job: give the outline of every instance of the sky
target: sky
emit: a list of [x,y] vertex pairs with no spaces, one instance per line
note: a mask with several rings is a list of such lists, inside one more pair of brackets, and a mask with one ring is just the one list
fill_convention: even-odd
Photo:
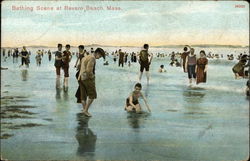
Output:
[[[94,44],[120,46],[142,46],[145,42],[152,46],[169,45],[219,44],[217,45],[240,45],[244,46],[249,45],[249,4],[244,1],[60,1],[2,1],[1,16],[1,47],[11,47],[27,45],[57,46],[58,43],[69,44],[73,46]],[[64,6],[73,7],[82,7],[82,9],[86,9],[87,6],[98,9],[103,8],[100,10],[64,10]],[[42,7],[53,7],[53,10],[38,10]],[[107,6],[115,7],[119,10],[108,10]],[[61,10],[56,9],[61,6]],[[16,9],[22,7],[22,9]]]

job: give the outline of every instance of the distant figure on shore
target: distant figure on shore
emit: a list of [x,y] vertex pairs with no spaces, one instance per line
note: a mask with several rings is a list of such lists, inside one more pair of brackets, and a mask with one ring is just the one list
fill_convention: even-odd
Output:
[[38,50],[37,53],[36,58],[35,56],[37,66],[41,66],[41,61],[42,59],[41,54],[41,50]]
[[[149,70],[150,66],[153,56],[153,55],[148,53],[149,46],[148,44],[144,44],[143,49],[144,47],[144,49],[140,51],[139,56],[140,72],[139,76],[139,80],[140,82],[143,74],[144,68],[146,71],[147,83],[149,83]],[[150,60],[149,58],[150,56]]]
[[13,56],[13,63],[17,63],[18,61],[18,57],[19,53],[18,48],[15,48],[12,56]]
[[181,54],[181,60],[182,62],[181,63],[183,67],[183,71],[186,72],[187,72],[186,67],[186,59],[190,52],[191,47],[188,45],[186,45],[183,50],[185,51]]
[[97,98],[97,94],[95,84],[95,71],[96,59],[98,59],[102,57],[105,59],[105,53],[103,49],[101,48],[97,48],[92,56],[92,54],[91,54],[84,57],[81,61],[81,66],[79,75],[78,80],[80,84],[80,88],[81,98],[83,110],[83,114],[89,117],[91,117],[91,115],[88,111],[90,106],[94,100],[95,99]]
[[55,61],[54,65],[56,69],[56,76],[57,74],[56,83],[56,88],[59,89],[60,89],[60,73],[62,66],[62,44],[58,44],[58,49],[55,53]]
[[91,52],[89,53],[94,54],[94,50],[95,49],[91,48]]
[[136,53],[132,52],[131,57],[131,62],[135,62],[136,63],[137,62],[137,58]]
[[23,48],[20,54],[21,58],[21,65],[19,67],[23,66],[25,63],[26,67],[28,67],[29,59],[28,61],[29,57],[28,51],[27,51],[25,46],[23,46]]
[[244,69],[247,62],[246,56],[248,55],[244,56],[243,58],[243,55],[240,61],[235,65],[233,66],[232,70],[235,75],[235,79],[240,79],[238,78],[243,77],[244,79],[245,76]]
[[102,65],[109,65],[108,61],[107,61]]
[[171,55],[171,59],[169,59],[173,62],[175,59],[175,52],[172,52]]
[[129,60],[128,62],[128,67],[132,66],[131,65],[131,62]]
[[181,65],[178,61],[178,59],[174,59],[170,64],[171,66],[180,67],[181,67]]
[[118,53],[119,55],[119,62],[118,66],[120,67],[121,64],[123,68],[124,64],[124,54],[125,56],[124,52],[120,51],[122,50],[120,48]]
[[52,55],[50,50],[48,50],[48,57],[49,61],[51,61]]
[[165,68],[164,70],[164,65],[160,65],[160,67],[158,71],[158,72],[163,73],[161,72],[166,72]]
[[241,60],[241,58],[243,55],[241,52],[239,56],[238,54],[237,60]]
[[3,56],[4,57],[5,57],[5,53],[6,49],[3,49],[3,54],[2,52]]
[[178,60],[177,58],[175,61],[176,62],[174,62],[176,67],[181,67],[181,65],[179,61]]
[[12,56],[11,55],[11,49],[9,49],[8,52],[8,57]]
[[190,54],[187,56],[185,66],[185,71],[189,72],[188,73],[189,82],[191,85],[192,81],[192,77],[193,78],[195,82],[196,78],[196,71],[195,73],[196,65],[196,56],[194,54],[194,50],[192,47],[190,50]]
[[137,83],[136,85],[135,83],[134,90],[129,96],[126,100],[125,110],[129,112],[133,112],[140,113],[142,110],[141,106],[140,106],[138,98],[142,97],[149,112],[151,112],[151,111],[147,103],[147,101],[143,94],[141,93],[142,85],[139,83]]
[[231,55],[227,55],[229,61],[230,60],[234,60],[234,57],[232,53]]
[[62,62],[62,67],[64,71],[64,86],[63,84],[64,91],[67,91],[68,89],[69,71],[69,62],[71,61],[72,55],[70,51],[70,45],[68,44],[64,47],[67,49],[63,52],[62,56],[62,60],[63,64]]
[[114,63],[116,63],[117,59],[117,52],[116,50],[113,56]]
[[127,64],[128,58],[128,53],[125,52],[124,59],[125,64]]
[[200,57],[201,58],[197,59],[196,70],[196,77],[197,75],[196,82],[197,84],[202,83],[206,83],[207,76],[208,62],[208,58],[207,60],[205,52],[206,51],[202,50],[200,52]]

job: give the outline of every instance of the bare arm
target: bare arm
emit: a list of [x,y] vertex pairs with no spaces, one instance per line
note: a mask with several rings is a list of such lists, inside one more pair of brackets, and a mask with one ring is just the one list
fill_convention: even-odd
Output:
[[55,56],[55,59],[58,60],[62,60],[62,58],[60,58],[57,56]]
[[72,57],[72,55],[70,51],[69,57],[69,61],[71,61]]
[[153,58],[153,54],[151,52],[150,57],[150,61],[149,62],[151,63]]
[[77,59],[74,67],[76,68],[80,58],[78,57]]
[[187,67],[188,59],[188,55],[186,58],[185,67],[186,72],[187,71]]
[[84,68],[84,63],[83,58],[80,62],[80,66],[79,73],[78,80],[81,80],[81,75],[83,74]]
[[206,74],[208,67],[208,65],[205,65],[204,73],[205,72]]
[[136,56],[139,63],[140,64],[141,63],[140,60],[140,56],[141,52],[139,53],[137,53]]
[[148,104],[146,99],[142,93],[141,95],[147,108],[150,113],[151,111],[151,110]]

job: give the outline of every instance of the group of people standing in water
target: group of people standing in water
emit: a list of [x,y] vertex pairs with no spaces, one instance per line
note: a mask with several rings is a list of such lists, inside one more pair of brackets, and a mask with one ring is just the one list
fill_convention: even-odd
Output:
[[[90,52],[88,52],[84,49],[84,45],[79,45],[78,48],[79,52],[77,52],[77,59],[74,67],[77,69],[76,76],[77,81],[79,86],[75,95],[77,99],[77,103],[81,103],[83,108],[83,112],[86,116],[90,117],[91,115],[89,111],[90,106],[97,97],[95,82],[95,73],[96,59],[103,57],[104,61],[107,54],[102,48],[97,48],[95,51],[92,47]],[[142,110],[138,100],[140,96],[142,97],[148,110],[151,111],[146,99],[141,92],[142,87],[141,82],[144,70],[145,71],[148,85],[150,77],[149,74],[150,68],[153,58],[153,54],[149,52],[149,44],[144,44],[141,51],[136,54],[133,52],[131,55],[131,62],[138,62],[140,65],[139,74],[138,78],[139,82],[134,86],[134,90],[125,101],[125,110],[130,111],[141,112]],[[195,54],[195,49],[186,44],[180,56],[181,60],[179,64],[182,68],[184,73],[187,73],[188,78],[191,85],[194,81],[197,84],[202,83],[206,83],[207,80],[208,62],[205,51],[203,50],[199,51],[199,55],[197,58]],[[63,89],[66,93],[68,91],[69,77],[69,71],[70,63],[73,54],[70,50],[70,44],[65,45],[65,50],[63,51],[63,47],[62,43],[57,45],[58,51],[53,52],[55,56],[55,60],[54,64],[56,73],[56,88],[59,89],[61,88],[61,69],[64,73],[63,84]],[[235,77],[238,77],[244,75],[243,71],[246,64],[246,60],[250,58],[246,55],[242,55],[239,61],[233,68],[233,72],[235,73]],[[30,62],[29,57],[30,54],[24,46],[21,52],[18,55],[18,49],[15,49],[14,53],[21,57],[21,65],[19,66],[25,65],[28,67]],[[128,60],[128,54],[120,49],[111,55],[118,55],[118,66],[123,66]],[[43,51],[38,50],[36,57],[37,65],[40,66],[41,64],[41,60],[43,55]],[[161,65],[159,71],[160,72],[166,72],[163,65]],[[49,49],[48,54],[50,62],[51,59],[51,53]],[[171,61],[175,60],[171,55]],[[116,62],[116,57],[114,57],[114,62]]]
[[[79,45],[78,47],[79,51],[77,60],[75,66],[76,70],[77,68],[76,78],[78,82],[79,86],[75,96],[77,97],[77,102],[82,104],[83,110],[83,114],[89,117],[92,115],[88,112],[90,106],[97,97],[97,94],[95,84],[95,73],[96,59],[98,59],[102,57],[105,59],[105,53],[103,49],[98,47],[95,51],[91,51],[91,54],[90,54],[84,50],[84,46],[83,45]],[[54,65],[56,69],[56,76],[57,74],[56,83],[56,88],[61,88],[60,83],[60,79],[61,72],[60,74],[61,68],[64,72],[64,75],[63,88],[66,93],[68,91],[69,69],[69,64],[72,58],[72,54],[70,50],[70,46],[68,43],[65,47],[65,49],[66,50],[62,51],[62,44],[58,44],[58,49],[55,53],[55,61]]]
[[182,62],[183,71],[188,74],[189,83],[191,84],[192,83],[192,79],[197,84],[202,83],[206,83],[207,77],[208,63],[208,59],[206,58],[206,54],[204,50],[201,50],[200,52],[200,56],[198,59],[194,53],[195,52],[194,48],[192,48],[188,45],[184,47],[184,51],[181,56]]

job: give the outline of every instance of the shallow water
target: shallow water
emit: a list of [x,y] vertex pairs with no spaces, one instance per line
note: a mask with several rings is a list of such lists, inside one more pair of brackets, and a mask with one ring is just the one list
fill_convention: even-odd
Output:
[[[117,64],[113,64],[112,57],[108,57],[110,66],[103,66],[103,60],[98,60],[96,68],[96,85],[98,96],[89,110],[93,117],[89,119],[81,114],[81,105],[76,103],[75,93],[78,86],[75,76],[75,68],[74,70],[75,57],[73,57],[70,68],[69,90],[66,94],[63,90],[55,90],[55,70],[53,65],[54,61],[49,62],[46,54],[43,58],[41,67],[37,67],[35,63],[35,55],[31,55],[30,69],[17,68],[21,60],[14,64],[11,57],[5,61],[1,58],[1,65],[10,69],[1,71],[1,96],[21,96],[25,98],[15,98],[8,101],[1,101],[1,106],[21,105],[35,107],[23,109],[35,113],[31,118],[1,119],[1,123],[11,123],[15,125],[34,123],[44,126],[24,127],[17,129],[11,129],[4,125],[1,130],[5,133],[14,135],[6,139],[1,139],[1,157],[13,160],[134,160],[246,160],[249,155],[249,101],[245,95],[246,79],[235,80],[231,68],[238,61],[216,60],[209,60],[208,79],[206,84],[188,86],[187,73],[183,73],[181,68],[168,66],[171,57],[155,58],[150,68],[151,74],[150,83],[147,87],[145,74],[142,79],[142,91],[146,96],[152,112],[139,114],[129,114],[124,111],[125,100],[138,80],[139,65],[132,63],[131,67],[119,68]],[[242,52],[241,49],[210,49],[226,56],[228,51],[233,52]],[[165,64],[166,73],[157,73],[160,64]],[[162,52],[167,49],[152,49],[152,51]],[[146,111],[144,103],[141,99],[142,108]],[[105,50],[114,50],[110,48]],[[137,49],[129,49],[133,51]]]

